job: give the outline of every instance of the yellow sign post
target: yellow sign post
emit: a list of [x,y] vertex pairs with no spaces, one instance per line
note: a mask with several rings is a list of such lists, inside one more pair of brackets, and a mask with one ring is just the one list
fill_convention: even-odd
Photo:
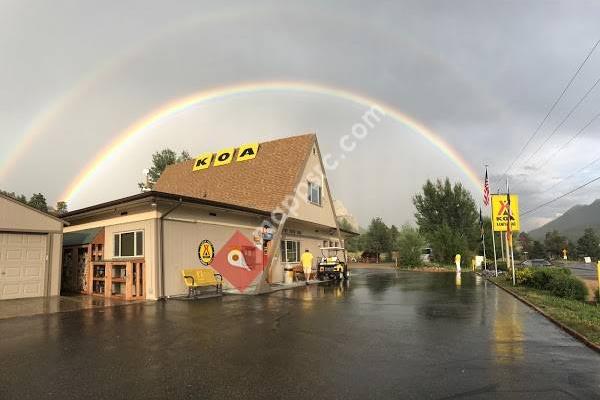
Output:
[[491,196],[492,204],[492,218],[493,230],[496,232],[506,232],[509,218],[511,222],[511,232],[515,232],[520,231],[520,225],[519,202],[518,195],[510,194],[510,217],[509,215],[507,194],[497,194]]

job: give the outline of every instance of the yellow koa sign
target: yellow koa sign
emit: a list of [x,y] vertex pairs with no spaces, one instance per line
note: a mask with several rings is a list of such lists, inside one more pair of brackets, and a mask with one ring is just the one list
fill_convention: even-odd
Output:
[[506,194],[500,194],[496,195],[492,195],[492,219],[494,232],[505,232],[507,229],[509,218],[511,223],[511,231],[520,231],[519,199],[517,195],[510,195],[510,217],[509,214],[509,208],[507,196]]
[[232,147],[220,150],[216,154],[208,152],[200,154],[195,160],[193,167],[193,171],[196,171],[208,169],[211,165],[215,167],[230,164],[235,158],[236,162],[246,161],[254,159],[258,152],[259,144],[257,143],[243,145],[236,149]]

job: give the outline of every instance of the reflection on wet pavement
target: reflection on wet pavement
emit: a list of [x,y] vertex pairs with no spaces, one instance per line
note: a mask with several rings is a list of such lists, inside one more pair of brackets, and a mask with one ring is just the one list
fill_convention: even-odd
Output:
[[70,296],[59,296],[17,299],[6,300],[0,301],[0,319],[29,316],[41,314],[50,314],[54,313],[75,311],[93,308],[111,307],[114,306],[134,303],[137,301],[127,301],[114,298],[108,298],[96,296],[78,295],[72,295]]
[[282,398],[286,399],[325,398],[437,398],[513,399],[600,398],[600,357],[512,297],[470,273],[461,273],[459,285],[455,273],[416,273],[380,270],[355,270],[350,281],[307,286],[256,297],[229,296],[198,301],[167,301],[15,319],[0,320],[0,399],[53,398],[222,398],[235,399]]
[[519,304],[514,301],[509,302],[505,305],[505,309],[498,308],[498,297],[496,297],[494,304],[495,305],[494,312],[495,316],[494,321],[494,349],[497,363],[508,364],[522,360],[524,355],[523,340],[523,328],[521,318],[518,311]]

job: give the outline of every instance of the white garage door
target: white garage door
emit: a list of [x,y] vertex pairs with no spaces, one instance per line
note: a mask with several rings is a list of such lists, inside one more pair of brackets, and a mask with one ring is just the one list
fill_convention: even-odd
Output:
[[0,299],[12,299],[16,298],[44,296],[44,285],[46,274],[46,258],[47,252],[46,247],[47,239],[47,235],[43,234],[17,233],[0,233]]

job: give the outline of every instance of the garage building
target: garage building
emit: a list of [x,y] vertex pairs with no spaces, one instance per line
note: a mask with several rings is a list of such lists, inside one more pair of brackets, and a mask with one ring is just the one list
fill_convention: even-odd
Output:
[[59,295],[60,290],[62,235],[64,222],[61,220],[22,203],[11,197],[0,194],[0,300],[33,297],[52,296]]
[[[255,294],[267,291],[284,282],[284,270],[299,265],[301,252],[308,248],[316,257],[320,255],[320,247],[340,245],[342,241],[316,136],[309,134],[204,153],[196,159],[169,166],[155,185],[154,190],[70,212],[63,217],[71,225],[64,229],[69,241],[70,258],[65,267],[86,264],[85,276],[79,280],[86,293],[107,296],[154,299],[185,295],[187,291],[182,275],[184,268],[212,268],[223,276],[226,290],[233,293]],[[91,254],[93,242],[100,244],[101,251]],[[79,269],[66,276],[82,276]]]

